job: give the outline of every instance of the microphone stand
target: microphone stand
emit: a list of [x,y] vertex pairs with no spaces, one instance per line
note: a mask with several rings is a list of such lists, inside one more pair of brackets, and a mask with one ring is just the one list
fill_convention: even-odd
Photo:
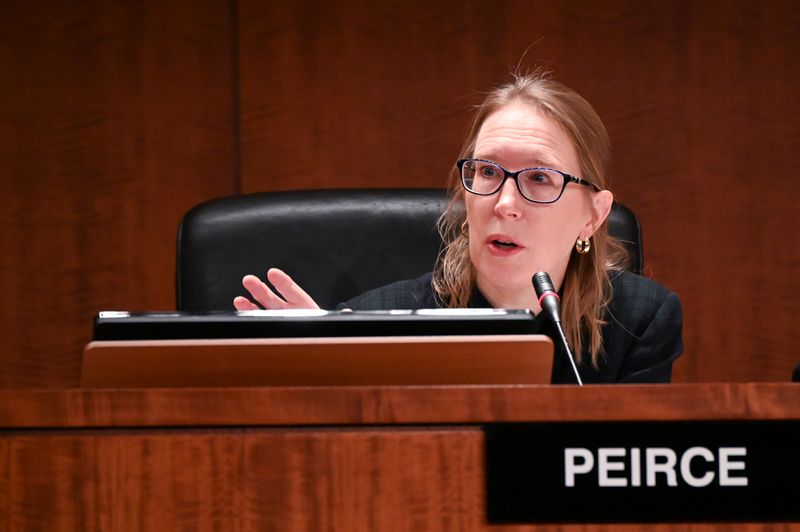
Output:
[[560,313],[560,299],[557,293],[548,273],[544,272],[537,272],[532,276],[532,281],[536,294],[539,298],[539,304],[543,312],[547,314],[555,324],[560,339],[572,367],[573,372],[579,386],[583,386],[574,358],[570,349],[561,324]]

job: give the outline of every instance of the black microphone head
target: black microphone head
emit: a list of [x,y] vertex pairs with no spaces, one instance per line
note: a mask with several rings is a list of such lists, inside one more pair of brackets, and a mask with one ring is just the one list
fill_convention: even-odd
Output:
[[541,298],[544,293],[550,292],[557,293],[548,273],[540,271],[534,274],[532,278],[532,283],[534,287],[537,297]]

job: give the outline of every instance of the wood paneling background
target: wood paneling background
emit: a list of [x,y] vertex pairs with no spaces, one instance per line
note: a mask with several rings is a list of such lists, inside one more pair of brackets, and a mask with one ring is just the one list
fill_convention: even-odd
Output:
[[92,315],[100,308],[153,309],[173,306],[174,237],[179,217],[191,204],[220,195],[279,189],[370,186],[442,186],[456,156],[472,105],[514,67],[542,65],[585,96],[604,118],[615,146],[615,176],[610,189],[639,215],[644,227],[646,264],[652,277],[679,292],[684,302],[686,354],[676,367],[675,381],[788,380],[792,366],[800,360],[799,240],[793,224],[797,203],[793,177],[800,174],[800,115],[796,94],[800,77],[800,5],[792,1],[503,1],[490,4],[466,1],[375,3],[364,0],[201,3],[178,0],[133,4],[82,0],[68,5],[55,1],[5,6],[0,21],[0,213],[2,224],[0,271],[0,387],[59,387],[77,384],[81,348],[89,336]]
[[204,199],[236,192],[235,123],[232,104],[231,9],[223,3],[197,3],[190,0],[119,2],[53,0],[32,2],[4,2],[0,19],[0,221],[2,228],[0,271],[0,387],[71,387],[78,383],[81,349],[91,334],[92,317],[99,309],[174,309],[174,251],[177,222],[184,211]]

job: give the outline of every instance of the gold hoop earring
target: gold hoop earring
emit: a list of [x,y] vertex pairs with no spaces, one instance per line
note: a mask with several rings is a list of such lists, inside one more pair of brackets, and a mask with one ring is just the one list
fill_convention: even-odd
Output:
[[586,254],[590,251],[591,247],[590,237],[586,237],[585,240],[579,237],[576,242],[575,247],[576,251],[580,254]]
[[461,225],[460,230],[461,233],[464,237],[469,238],[468,227],[468,223],[466,219]]

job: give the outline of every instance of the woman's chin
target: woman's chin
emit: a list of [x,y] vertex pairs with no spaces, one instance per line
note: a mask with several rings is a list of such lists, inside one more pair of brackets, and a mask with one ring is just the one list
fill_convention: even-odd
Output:
[[485,295],[489,292],[498,294],[513,295],[517,296],[521,293],[525,293],[533,291],[533,287],[530,276],[524,275],[520,275],[520,271],[501,272],[496,270],[487,275],[478,274],[477,281],[478,286]]

